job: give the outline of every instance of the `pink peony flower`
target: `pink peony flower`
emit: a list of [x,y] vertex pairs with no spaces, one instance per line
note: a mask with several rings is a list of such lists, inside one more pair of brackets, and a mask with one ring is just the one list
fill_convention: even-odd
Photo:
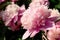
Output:
[[55,30],[50,30],[48,33],[48,37],[47,35],[48,39],[49,40],[55,40],[56,35],[57,36],[55,32]]
[[[43,23],[45,18],[49,17],[50,14],[50,12],[46,6],[42,5],[41,7],[30,8],[30,7],[23,14],[22,18],[21,18],[22,26],[24,26],[25,29],[28,28],[29,30],[31,27],[35,25],[32,25],[35,21],[38,21],[36,23],[38,23],[39,25],[40,21],[42,21],[43,20]],[[42,8],[44,8],[42,9]],[[47,13],[45,14],[45,13]],[[36,26],[38,26],[36,25]],[[32,11],[31,11],[32,10]],[[42,19],[42,20],[41,19]],[[38,22],[39,22],[39,23]],[[30,27],[29,27],[30,26]]]
[[60,40],[60,28],[55,28],[57,27],[53,28],[48,31],[48,35],[47,36],[49,40]]
[[49,28],[48,35],[47,36],[49,40],[60,40],[60,21],[56,22],[56,23],[50,30]]
[[52,11],[48,9],[48,7],[44,5],[39,5],[41,6],[32,7],[34,8],[30,7],[24,12],[22,17],[21,18],[21,22],[24,29],[28,29],[27,30],[23,36],[22,40],[23,39],[25,39],[29,36],[31,37],[35,36],[42,28],[42,30],[48,28],[53,27],[55,23],[53,22],[56,20],[57,16],[50,17],[52,12]]
[[11,26],[9,28],[13,31],[18,30],[19,29],[19,25],[21,25],[20,20],[21,17],[23,12],[25,11],[25,9],[24,5],[20,7],[17,5],[13,3],[7,6],[5,11],[1,13],[3,14],[2,15],[3,21],[4,21],[6,26]]

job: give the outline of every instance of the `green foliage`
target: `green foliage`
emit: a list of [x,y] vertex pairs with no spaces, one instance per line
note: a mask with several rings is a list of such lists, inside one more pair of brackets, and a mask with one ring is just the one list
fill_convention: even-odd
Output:
[[60,12],[60,0],[49,0],[50,3],[49,8],[54,8],[59,10]]
[[10,4],[10,2],[4,2],[0,4],[0,10],[4,10],[6,6]]

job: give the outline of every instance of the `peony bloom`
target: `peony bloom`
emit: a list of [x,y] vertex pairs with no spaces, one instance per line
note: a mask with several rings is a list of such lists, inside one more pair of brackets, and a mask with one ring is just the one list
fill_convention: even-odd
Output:
[[[28,29],[31,29],[32,26],[35,26],[33,25],[35,21],[38,21],[36,23],[38,23],[39,25],[40,21],[42,21],[43,20],[43,23],[45,18],[49,17],[50,13],[49,9],[46,6],[42,5],[41,7],[30,8],[30,7],[23,13],[23,16],[21,17],[22,26],[24,26],[24,29],[28,28]],[[41,20],[41,19],[43,19]],[[42,9],[43,8],[43,9]],[[32,11],[31,10],[32,10]],[[39,22],[39,23],[38,22]],[[36,26],[37,26],[37,25]],[[30,27],[29,27],[30,26]]]
[[5,23],[6,26],[11,26],[9,28],[13,31],[18,30],[19,26],[20,24],[21,26],[20,19],[21,18],[23,11],[24,13],[25,9],[24,5],[20,7],[17,5],[13,3],[9,5],[8,5],[5,10],[5,11],[0,14],[2,14],[2,18]]
[[60,28],[51,28],[53,29],[49,30],[47,37],[49,40],[55,40],[60,39]]
[[54,26],[55,23],[54,22],[58,16],[56,16],[50,17],[52,12],[52,11],[48,9],[48,7],[44,5],[39,5],[41,6],[32,7],[34,8],[30,7],[24,12],[22,17],[21,18],[21,22],[24,29],[28,29],[27,30],[23,36],[22,40],[23,39],[25,39],[29,36],[32,37],[36,35],[36,33],[38,33],[42,28],[42,30],[50,27]]
[[55,26],[51,28],[48,32],[48,35],[47,36],[49,40],[60,40],[60,27],[59,29],[60,25],[60,21],[58,21]]

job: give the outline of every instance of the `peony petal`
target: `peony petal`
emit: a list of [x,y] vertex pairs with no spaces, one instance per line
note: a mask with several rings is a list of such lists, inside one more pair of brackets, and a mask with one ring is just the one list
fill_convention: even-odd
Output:
[[49,9],[51,12],[51,16],[49,17],[55,17],[60,16],[60,14],[58,10],[56,9]]
[[[55,29],[55,23],[53,21],[52,23],[49,28],[49,25],[47,26],[48,28],[45,29],[48,30]],[[51,27],[51,25],[52,25],[52,26]]]
[[14,19],[12,19],[12,21],[6,26],[11,26],[9,28],[13,31],[17,30],[17,28],[15,27],[17,27],[14,22]]
[[56,22],[56,27],[59,28],[60,28],[60,21]]
[[38,32],[39,31],[33,31],[33,32],[30,36],[30,37],[34,37]]
[[20,10],[25,10],[25,5],[22,5],[20,8]]
[[27,39],[25,38],[29,37],[32,32],[31,33],[28,29],[24,34],[22,38],[23,39]]

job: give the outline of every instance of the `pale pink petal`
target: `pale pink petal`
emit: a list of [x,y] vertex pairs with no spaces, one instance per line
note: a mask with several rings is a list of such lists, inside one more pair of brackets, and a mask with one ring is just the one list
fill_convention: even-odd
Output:
[[49,9],[51,12],[51,16],[49,17],[55,17],[60,16],[60,14],[58,10],[56,9]]
[[23,39],[29,38],[28,37],[31,35],[32,31],[31,33],[28,29],[24,34],[22,38]]
[[30,37],[34,37],[38,32],[37,31],[33,31],[31,35],[30,36]]
[[25,5],[23,5],[19,8],[22,10],[25,10]]

